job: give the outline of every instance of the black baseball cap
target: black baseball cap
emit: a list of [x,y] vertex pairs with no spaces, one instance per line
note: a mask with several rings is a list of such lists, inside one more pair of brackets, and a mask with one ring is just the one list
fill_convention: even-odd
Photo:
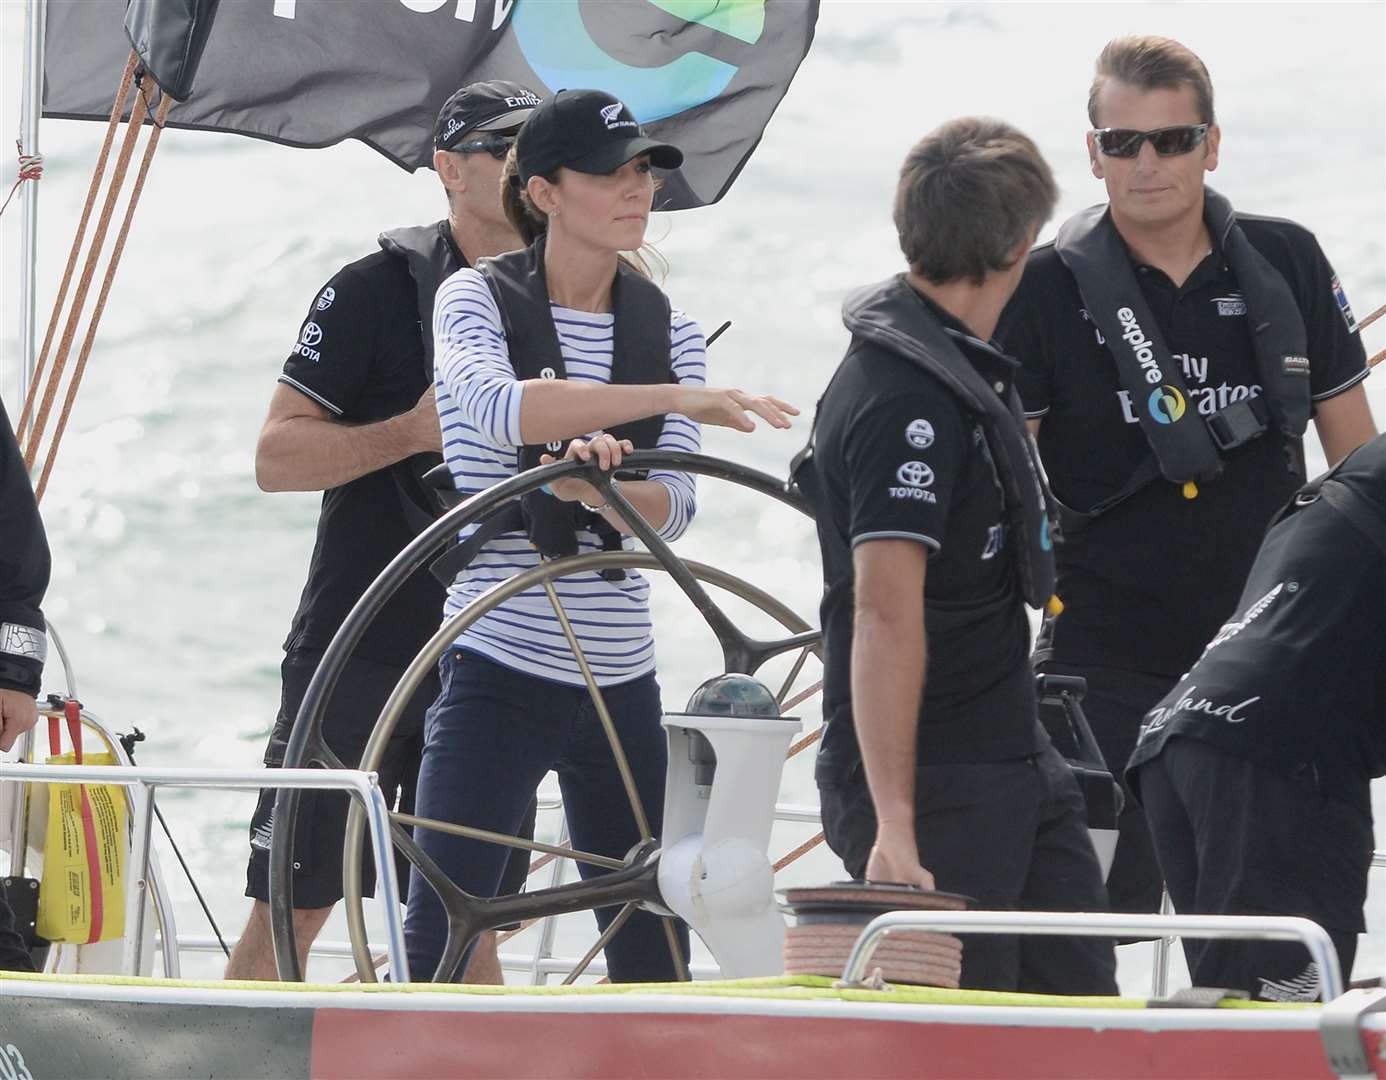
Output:
[[534,176],[551,176],[560,166],[591,174],[609,174],[637,156],[648,153],[652,164],[660,168],[675,169],[683,163],[683,153],[675,147],[649,138],[627,106],[616,97],[598,90],[562,89],[542,102],[526,119],[516,141],[517,168],[522,183]]
[[449,150],[473,130],[491,131],[512,129],[520,126],[542,101],[532,90],[520,84],[507,81],[474,82],[455,92],[443,105],[435,121],[434,140],[435,150]]

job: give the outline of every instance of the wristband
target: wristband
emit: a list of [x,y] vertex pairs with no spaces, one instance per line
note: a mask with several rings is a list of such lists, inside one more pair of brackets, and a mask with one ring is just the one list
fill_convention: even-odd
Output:
[[[589,512],[598,513],[612,509],[609,499],[608,501],[598,506],[594,506],[583,502],[579,503]],[[618,485],[618,481],[613,477],[609,483],[613,489]]]
[[1,622],[0,627],[0,654],[6,654],[12,659],[16,658],[34,662],[41,667],[46,660],[47,652],[47,638],[44,629],[14,622]]

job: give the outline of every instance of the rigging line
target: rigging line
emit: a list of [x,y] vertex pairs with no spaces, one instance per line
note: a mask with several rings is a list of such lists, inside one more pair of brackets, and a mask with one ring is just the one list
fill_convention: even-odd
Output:
[[156,803],[154,807],[154,812],[187,879],[201,908],[205,915],[225,955],[229,959],[231,954],[215,919],[186,861],[174,839],[161,810]]
[[143,190],[151,163],[163,129],[163,122],[172,103],[172,97],[163,95],[152,131],[143,156],[108,264],[106,273],[71,381],[35,493],[36,500],[41,500],[56,458],[59,443],[66,428],[74,400],[87,363],[125,245],[133,216]]
[[39,448],[58,390],[60,379],[70,356],[77,329],[105,242],[121,189],[124,183],[145,112],[144,98],[136,97],[91,244],[53,362],[53,367],[25,449],[25,467],[32,473]]
[[825,834],[821,831],[788,853],[772,865],[772,872],[778,873],[782,869],[795,861],[820,844],[825,840]]
[[786,756],[787,759],[792,758],[805,749],[818,741],[822,733],[822,725],[814,730],[792,745],[789,750]]
[[35,181],[42,178],[44,160],[42,154],[25,154],[20,140],[16,139],[15,143],[18,157],[19,167],[16,179],[9,193],[0,207],[0,214],[2,214],[24,181]]
[[[230,952],[217,923],[198,885],[190,868],[176,842],[158,804],[154,801],[153,806],[155,815],[218,941],[228,959],[230,958]],[[134,745],[145,740],[146,736],[137,726],[130,733],[117,736],[131,765],[135,766]]]
[[105,171],[137,63],[137,54],[132,51],[117,91],[103,142],[97,160],[61,282],[53,307],[45,337],[24,400],[16,435],[22,444],[31,419],[43,373],[81,250],[88,224]]

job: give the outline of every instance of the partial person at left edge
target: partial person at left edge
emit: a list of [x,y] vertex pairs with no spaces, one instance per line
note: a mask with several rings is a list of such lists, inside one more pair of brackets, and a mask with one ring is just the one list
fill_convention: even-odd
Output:
[[[333,636],[370,583],[441,509],[421,478],[442,460],[439,419],[434,399],[432,313],[437,287],[457,269],[523,246],[500,206],[501,167],[516,131],[540,98],[517,83],[494,81],[466,85],[444,103],[435,122],[433,165],[447,197],[448,217],[433,224],[393,229],[378,236],[380,249],[342,268],[316,293],[281,373],[256,448],[256,480],[263,490],[324,492],[309,575],[284,648],[281,706],[264,758],[267,766],[281,766],[306,687]],[[321,730],[328,748],[350,768],[359,762],[378,715],[405,668],[435,630],[444,599],[442,587],[422,568],[395,593],[357,644],[330,699]],[[294,838],[294,923],[300,964],[343,891],[342,859],[348,799],[344,793],[303,791]],[[276,790],[265,789],[252,817],[246,894],[256,902],[226,969],[227,979],[276,979],[270,930],[268,877]],[[423,712],[438,690],[429,679],[407,705],[379,769],[387,799],[411,810],[423,739]],[[468,981],[501,982],[491,933],[468,974]],[[519,852],[507,869],[504,890],[519,891],[529,866]],[[362,876],[365,895],[373,891],[373,864],[365,858]]]
[[[50,554],[32,486],[4,406],[0,401],[0,752],[9,751],[23,733],[33,728],[37,720],[37,698],[47,649],[46,625],[40,606],[50,578]],[[0,888],[0,970],[31,971],[35,970],[24,941],[14,928],[14,917],[4,891]]]

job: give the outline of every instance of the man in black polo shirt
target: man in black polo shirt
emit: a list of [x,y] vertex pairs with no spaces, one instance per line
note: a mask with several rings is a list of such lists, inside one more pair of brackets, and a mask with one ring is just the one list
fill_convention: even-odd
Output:
[[[445,278],[461,266],[523,246],[500,208],[502,163],[518,127],[540,99],[518,83],[490,82],[465,86],[444,103],[435,127],[434,166],[447,194],[449,213],[445,222],[382,233],[379,250],[339,270],[315,296],[275,390],[256,450],[256,478],[262,490],[323,490],[324,494],[309,576],[285,646],[282,704],[264,761],[280,766],[302,697],[329,641],[365,589],[434,514],[434,504],[420,479],[442,459],[439,422],[434,397],[431,325],[434,293]],[[439,625],[445,592],[424,569],[399,590],[363,636],[337,686],[322,726],[327,745],[349,766],[359,761],[376,719],[404,669]],[[348,797],[338,792],[303,792],[295,841],[295,923],[300,962],[342,893],[342,851]],[[226,969],[227,978],[277,978],[270,937],[268,875],[275,792],[266,788],[252,818],[247,894],[255,899],[252,915]],[[438,690],[435,678],[424,683],[406,708],[380,772],[387,799],[400,789],[403,804],[410,805],[422,747],[422,716]],[[499,981],[492,934],[478,951],[484,959],[469,972],[474,981]],[[514,860],[521,881],[507,880],[512,892],[521,884],[528,860]]]
[[[1233,609],[1266,522],[1304,480],[1300,439],[1311,416],[1330,464],[1376,433],[1364,393],[1365,356],[1347,300],[1313,235],[1293,222],[1234,213],[1224,198],[1204,187],[1204,175],[1217,166],[1220,141],[1207,69],[1190,50],[1168,39],[1142,37],[1113,40],[1102,52],[1090,93],[1088,144],[1093,174],[1105,182],[1109,201],[1067,221],[1055,241],[1032,252],[1020,287],[1002,319],[997,338],[1024,366],[1017,381],[1054,496],[1061,505],[1061,536],[1056,548],[1062,614],[1046,623],[1036,655],[1041,671],[1087,678],[1085,711],[1114,775],[1124,770],[1143,714],[1166,693]],[[1152,911],[1159,905],[1161,881],[1140,806],[1129,798],[1108,887],[1115,911]]]
[[[1218,631],[1197,663],[1147,717],[1131,760],[1129,779],[1145,807],[1159,860],[1178,911],[1190,913],[1300,915],[1320,923],[1334,940],[1345,978],[1350,975],[1363,916],[1373,845],[1370,782],[1386,774],[1386,435],[1354,451],[1326,478],[1307,486],[1267,533],[1233,618]],[[1239,988],[1265,1000],[1314,1000],[1320,974],[1297,942],[1185,940],[1184,946],[1196,985]]]
[[[1042,604],[1053,594],[1047,506],[1012,383],[1015,364],[985,342],[1021,273],[1024,254],[1053,208],[1056,192],[1050,171],[1029,138],[997,120],[952,120],[922,140],[906,158],[897,191],[894,217],[910,271],[849,296],[843,310],[853,343],[819,405],[813,438],[794,473],[816,504],[825,583],[821,612],[825,638],[825,731],[816,769],[827,841],[853,876],[969,894],[987,908],[1091,910],[1105,903],[1098,861],[1085,831],[1083,799],[1068,769],[1038,725],[1024,600]],[[1115,993],[1112,946],[1084,939],[974,936],[965,941],[962,982],[966,987],[1077,993]]]

